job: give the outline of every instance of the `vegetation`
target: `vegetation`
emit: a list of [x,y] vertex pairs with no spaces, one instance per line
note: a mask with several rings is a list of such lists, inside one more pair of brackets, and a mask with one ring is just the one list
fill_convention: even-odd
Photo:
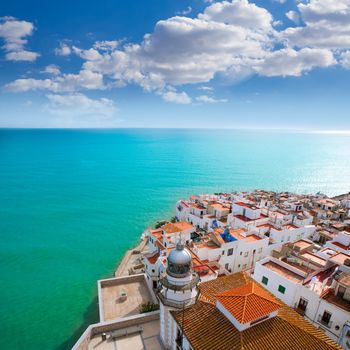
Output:
[[159,306],[160,305],[156,304],[150,302],[146,302],[148,303],[141,304],[140,309],[140,313],[145,313],[155,311],[159,309]]
[[166,224],[168,222],[164,220],[162,221],[158,221],[155,226],[155,229],[157,229]]
[[177,221],[177,219],[175,215],[174,217],[172,217],[170,221],[172,222],[170,223],[176,223]]

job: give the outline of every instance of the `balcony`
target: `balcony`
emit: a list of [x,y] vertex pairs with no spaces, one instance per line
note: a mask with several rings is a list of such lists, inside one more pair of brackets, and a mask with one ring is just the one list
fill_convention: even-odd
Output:
[[332,324],[332,321],[328,320],[330,319],[325,319],[324,320],[323,315],[319,314],[317,319],[318,323],[328,328],[331,328]]

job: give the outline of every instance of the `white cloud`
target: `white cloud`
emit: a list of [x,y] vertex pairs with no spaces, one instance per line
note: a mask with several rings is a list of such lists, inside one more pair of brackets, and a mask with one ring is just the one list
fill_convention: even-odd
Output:
[[297,24],[299,24],[300,20],[300,16],[298,12],[294,11],[291,10],[286,13],[286,17],[292,21]]
[[281,33],[283,38],[286,39],[289,45],[297,47],[313,47],[326,48],[336,50],[350,48],[350,0],[311,0],[306,3],[300,3],[297,5],[300,12],[300,17],[306,25],[294,28],[288,28]]
[[307,72],[316,67],[327,67],[336,63],[336,62],[331,51],[326,49],[317,49],[305,48],[298,51],[288,48],[270,53],[262,62],[260,62],[256,67],[256,71],[262,75],[271,77],[274,76],[300,76],[302,73]]
[[[73,92],[83,90],[114,88],[132,84],[139,86],[146,91],[154,92],[169,102],[188,104],[193,100],[184,92],[177,92],[178,87],[189,84],[206,84],[215,78],[223,80],[229,84],[234,84],[257,74],[264,76],[299,76],[317,67],[328,67],[336,63],[335,57],[341,57],[342,53],[350,44],[350,33],[349,0],[340,0],[336,4],[329,0],[314,0],[298,4],[298,11],[289,11],[285,16],[296,21],[298,15],[303,26],[292,27],[279,31],[273,27],[277,25],[272,15],[265,9],[245,0],[217,2],[207,6],[205,10],[196,17],[176,16],[157,22],[153,31],[145,35],[141,43],[123,43],[118,40],[96,42],[89,48],[82,48],[62,42],[56,51],[57,55],[69,55],[73,53],[83,60],[81,71],[75,74],[57,74],[47,79],[19,79],[5,86],[11,91],[45,90],[55,92]],[[346,68],[346,56],[340,61]]]
[[219,103],[224,103],[228,101],[227,99],[216,99],[210,96],[206,95],[203,95],[196,97],[196,101],[202,103],[214,104]]
[[61,42],[59,47],[55,49],[55,54],[58,56],[69,56],[72,52],[71,48],[66,43],[62,42]]
[[56,94],[50,94],[46,95],[50,103],[46,107],[49,112],[55,114],[97,114],[107,116],[113,116],[117,110],[115,104],[112,100],[105,98],[96,99],[92,99],[83,94],[79,93],[75,93],[71,94],[64,95]]
[[199,90],[210,92],[212,92],[214,89],[212,87],[208,86],[199,86],[198,89]]
[[189,6],[184,10],[182,11],[178,11],[177,14],[180,15],[185,15],[183,16],[190,14],[192,12],[192,8],[193,7]]
[[179,104],[189,104],[193,101],[192,100],[185,92],[178,92],[171,90],[169,91],[168,91],[161,93],[162,98],[167,102],[171,102]]
[[35,52],[29,51],[24,48],[27,43],[26,37],[33,35],[34,28],[33,24],[29,22],[16,19],[12,17],[0,17],[0,37],[6,43],[2,46],[6,53],[5,58],[11,61],[34,61],[41,55]]
[[77,74],[64,74],[58,75],[49,79],[18,79],[6,85],[5,88],[7,91],[16,92],[24,92],[32,90],[46,90],[54,92],[73,92],[81,89],[85,90],[89,90],[104,89],[105,87],[103,83],[103,75],[98,73],[86,70],[82,70]]
[[60,73],[60,69],[57,65],[53,64],[51,64],[45,67],[45,69],[40,73],[43,73],[55,75],[59,75]]
[[350,69],[350,50],[343,52],[340,57],[340,63],[344,68],[349,69]]
[[270,31],[272,30],[272,25],[273,17],[267,10],[252,3],[249,3],[248,0],[236,0],[231,2],[227,1],[215,3],[204,10],[204,13],[197,16],[201,19],[239,26],[255,30]]
[[102,51],[110,51],[115,50],[118,46],[120,42],[121,41],[115,40],[111,41],[98,41],[94,43],[93,48]]

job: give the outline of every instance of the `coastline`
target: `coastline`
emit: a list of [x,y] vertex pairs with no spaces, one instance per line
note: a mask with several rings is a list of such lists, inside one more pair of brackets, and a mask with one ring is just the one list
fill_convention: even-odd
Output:
[[122,258],[119,263],[116,264],[115,272],[114,273],[114,277],[128,276],[129,275],[128,271],[130,270],[128,269],[133,267],[131,259],[134,258],[134,261],[139,258],[140,258],[146,246],[147,242],[147,238],[143,238],[141,235],[139,244],[133,248],[127,250]]

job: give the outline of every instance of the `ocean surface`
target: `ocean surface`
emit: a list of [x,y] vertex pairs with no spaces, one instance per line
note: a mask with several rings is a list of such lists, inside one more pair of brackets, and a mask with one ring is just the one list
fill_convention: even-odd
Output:
[[169,218],[173,215],[176,201],[192,194],[260,188],[308,193],[321,191],[331,196],[350,191],[350,136],[221,130],[30,130],[16,130],[2,129],[0,136],[0,349],[69,349],[89,323],[98,321],[96,280],[111,276],[123,253],[138,242],[141,232],[159,219]]

